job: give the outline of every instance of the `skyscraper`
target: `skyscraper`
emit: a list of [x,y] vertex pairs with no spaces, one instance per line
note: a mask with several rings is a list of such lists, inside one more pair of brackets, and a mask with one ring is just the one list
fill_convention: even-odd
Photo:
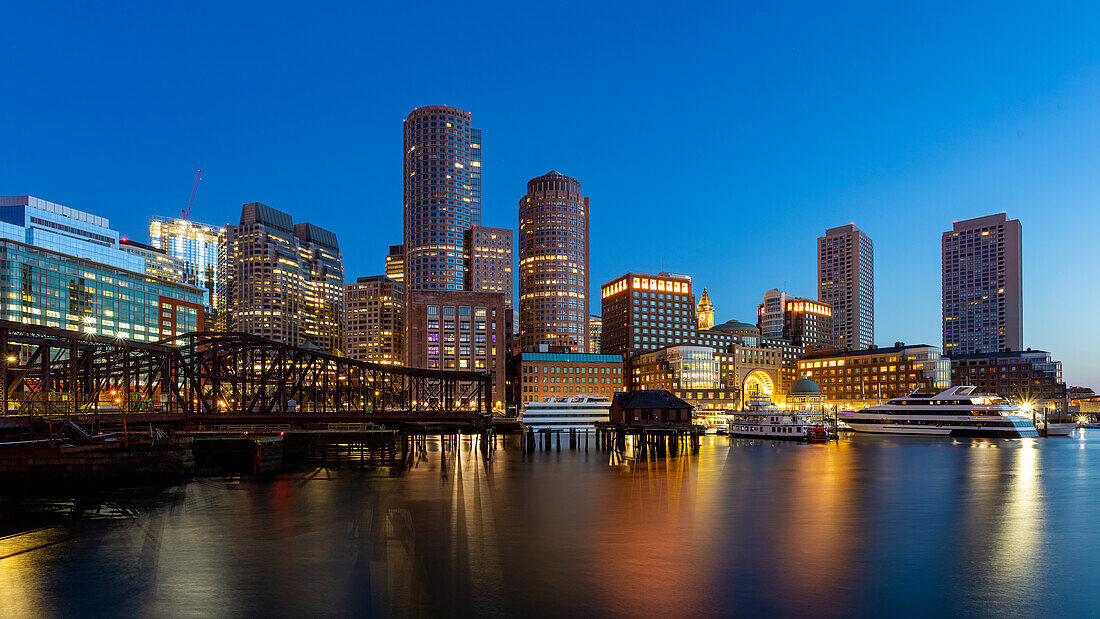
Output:
[[385,276],[399,282],[404,282],[404,245],[389,245],[389,252],[385,258],[384,271]]
[[581,194],[581,185],[576,179],[552,171],[527,182],[527,194],[519,200],[519,288],[520,325],[519,346],[528,351],[540,344],[565,347],[574,352],[588,351],[589,281],[589,199]]
[[403,152],[405,283],[406,290],[464,290],[464,232],[476,223],[473,218],[475,210],[480,221],[480,202],[475,203],[475,187],[471,170],[477,167],[480,184],[480,161],[472,159],[472,153],[480,151],[480,142],[472,149],[472,136],[477,132],[470,127],[471,116],[469,112],[446,106],[427,106],[412,110],[404,123],[404,148]]
[[818,299],[831,305],[833,313],[833,347],[843,350],[861,350],[869,348],[874,342],[874,284],[873,241],[853,224],[827,229],[825,236],[818,238]]
[[944,353],[949,356],[1003,352],[1007,349],[1020,350],[1023,344],[1022,295],[1022,228],[1019,220],[1008,220],[1006,214],[1002,213],[953,223],[953,229],[942,234],[943,334]]
[[219,241],[219,236],[224,232],[221,228],[177,218],[154,217],[150,224],[150,244],[172,256],[182,260],[185,266],[185,283],[206,290],[206,305],[217,312],[214,303]]
[[482,222],[482,206],[481,202],[482,182],[481,176],[482,150],[481,144],[482,134],[481,129],[472,128],[470,139],[470,162],[469,167],[471,191],[470,201],[471,221],[472,226],[480,226]]
[[227,225],[222,243],[217,282],[218,302],[224,309],[225,330],[248,333],[294,346],[314,347],[326,352],[338,352],[343,346],[344,277],[342,257],[334,233],[308,223],[294,224],[290,215],[260,203],[250,203],[243,206],[239,226]]
[[698,329],[695,298],[692,292],[692,285],[690,276],[664,272],[657,275],[628,273],[601,286],[602,330],[601,353],[630,356],[672,345],[694,343]]
[[404,364],[404,300],[402,283],[383,275],[357,278],[356,282],[347,284],[345,294],[345,329],[346,343],[344,350],[350,359],[397,365]]
[[506,313],[510,314],[513,304],[512,229],[473,226],[465,232],[465,246],[467,270],[465,290],[477,292],[493,292],[503,294]]
[[811,346],[815,349],[833,348],[832,309],[828,304],[811,299],[789,297],[785,292],[774,289],[766,292],[764,302],[758,306],[758,320],[757,325],[763,337],[787,340],[794,346]]

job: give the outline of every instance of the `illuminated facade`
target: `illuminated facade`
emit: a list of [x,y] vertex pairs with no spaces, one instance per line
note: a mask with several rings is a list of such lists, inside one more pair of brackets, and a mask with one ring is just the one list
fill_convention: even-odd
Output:
[[477,292],[490,292],[503,294],[506,309],[511,310],[513,302],[513,278],[512,229],[475,226],[465,232],[465,252],[468,269],[466,273],[466,290]]
[[581,185],[576,179],[552,171],[527,182],[527,193],[519,202],[519,299],[520,319],[519,348],[529,350],[541,344],[565,347],[578,353],[589,350],[588,318],[589,314],[589,199],[581,194]]
[[588,320],[589,338],[589,348],[588,352],[595,354],[600,352],[602,329],[602,317],[597,315],[590,315]]
[[715,311],[706,288],[704,288],[698,303],[697,310],[698,329],[701,331],[708,330],[714,326]]
[[0,316],[6,320],[145,342],[152,342],[184,333],[205,330],[203,295],[200,289],[8,239],[0,239]]
[[833,326],[832,347],[841,350],[859,350],[869,348],[874,342],[874,275],[873,242],[865,233],[853,225],[849,225],[827,229],[825,235],[817,239],[818,267],[818,299],[830,305],[833,312]]
[[697,332],[696,305],[690,276],[667,273],[655,275],[628,273],[601,287],[601,313],[603,324],[601,353],[630,356],[676,344],[692,344]]
[[492,374],[494,407],[503,407],[506,396],[505,386],[506,362],[504,296],[496,293],[457,291],[406,291],[406,325],[404,346],[407,366],[417,368],[434,368],[448,370],[484,371]]
[[511,368],[512,394],[508,402],[519,405],[520,410],[527,402],[542,401],[552,397],[576,395],[593,395],[609,397],[615,393],[623,390],[622,356],[585,353],[527,352],[513,356]]
[[390,365],[400,365],[404,363],[404,293],[402,283],[384,275],[357,278],[356,282],[347,284],[345,291],[345,310],[344,315],[346,343],[344,349],[348,357],[356,360],[369,361]]
[[404,258],[404,245],[389,245],[389,252],[385,258],[384,275],[398,282],[404,282],[404,269],[405,265]]
[[184,219],[154,217],[150,224],[150,244],[184,263],[185,275],[184,283],[206,290],[206,305],[215,311],[219,310],[214,304],[215,298],[216,276],[220,238],[224,229]]
[[875,348],[857,351],[829,351],[811,352],[798,362],[798,373],[817,382],[828,403],[845,403],[858,407],[873,405],[891,398],[905,395],[916,389],[944,390],[951,385],[951,360],[941,357],[939,348],[926,345],[905,345],[898,343],[892,348]]
[[342,257],[334,233],[307,223],[294,224],[290,215],[260,203],[250,203],[243,206],[239,225],[227,225],[219,251],[221,255],[216,291],[226,330],[243,332],[295,346],[314,347],[325,352],[338,353],[343,347],[344,278]]
[[188,281],[188,266],[183,260],[169,255],[164,251],[152,246],[122,238],[119,243],[119,249],[129,254],[141,257],[144,261],[144,272],[148,275],[173,282],[195,286]]
[[762,336],[771,338],[784,339],[797,346],[811,346],[816,349],[823,348],[831,348],[833,344],[832,308],[826,303],[806,298],[788,298],[785,292],[774,289],[765,294],[765,301],[758,306],[758,323]]
[[477,200],[480,195],[480,160],[480,141],[473,142],[472,136],[481,134],[470,127],[471,117],[469,112],[446,106],[427,106],[414,109],[404,122],[403,176],[405,283],[406,290],[463,290],[465,285],[464,232],[480,222],[480,204],[475,202],[475,180],[470,170],[477,168]]
[[1023,343],[1022,296],[1022,229],[1019,220],[1008,220],[1004,213],[954,223],[953,229],[942,234],[942,273],[943,343],[945,355],[953,356],[1021,349]]
[[647,390],[665,390],[690,403],[697,409],[726,409],[736,407],[738,403],[738,385],[729,385],[722,380],[721,363],[714,350],[708,347],[687,345],[676,345],[641,354],[630,360],[630,391]]
[[1062,365],[1060,361],[1053,360],[1049,352],[1029,349],[1022,351],[979,353],[951,356],[951,376],[953,385],[971,385],[976,387],[980,393],[993,394],[1033,404],[1064,403],[1068,390],[1062,379]]
[[0,197],[0,238],[5,238],[50,251],[121,269],[142,273],[145,263],[143,258],[119,251],[120,234],[111,228],[108,219],[31,196]]

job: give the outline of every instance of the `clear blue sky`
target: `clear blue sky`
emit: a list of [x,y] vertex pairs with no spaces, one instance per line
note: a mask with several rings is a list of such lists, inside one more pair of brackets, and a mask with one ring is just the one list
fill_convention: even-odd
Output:
[[1063,361],[1068,382],[1100,387],[1097,257],[1100,190],[1100,11],[1095,3],[818,3],[732,2],[714,6],[625,3],[270,3],[8,3],[1,9],[0,66],[5,91],[0,103],[0,195],[31,195],[110,217],[117,230],[146,241],[149,215],[177,215],[188,196],[195,168],[205,169],[192,218],[217,225],[237,220],[242,202],[261,201],[338,232],[349,279],[380,272],[387,244],[401,242],[401,120],[415,106],[444,103],[468,109],[484,132],[484,224],[514,227],[526,180],[553,168],[579,178],[592,203],[592,288],[628,270],[684,272],[709,289],[720,319],[750,320],[765,290],[777,286],[808,297],[815,294],[814,240],[827,227],[856,222],[876,245],[877,341],[940,344],[940,236],[952,221],[1003,211],[1023,221],[1025,264],[1025,345],[1050,350]]

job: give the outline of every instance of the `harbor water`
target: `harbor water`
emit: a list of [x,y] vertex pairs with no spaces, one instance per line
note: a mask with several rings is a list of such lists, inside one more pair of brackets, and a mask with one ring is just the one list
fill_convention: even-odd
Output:
[[521,452],[514,437],[486,462],[469,438],[452,451],[430,441],[426,456],[407,467],[340,465],[304,468],[268,477],[206,477],[168,488],[4,497],[0,503],[0,616],[408,616],[472,615],[583,616],[851,615],[856,614],[1086,616],[1100,608],[1100,479],[1100,430],[1077,430],[1071,438],[1001,440],[852,436],[824,445],[705,437],[698,453],[638,462],[593,449]]

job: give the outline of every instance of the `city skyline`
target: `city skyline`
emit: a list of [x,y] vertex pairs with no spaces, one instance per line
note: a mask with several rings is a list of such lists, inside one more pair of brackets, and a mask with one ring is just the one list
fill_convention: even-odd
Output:
[[[1064,362],[1068,384],[1100,384],[1100,366],[1078,342],[1097,342],[1100,330],[1084,313],[1066,310],[1065,294],[1079,295],[1071,305],[1092,305],[1098,293],[1080,289],[1092,258],[1087,235],[1099,218],[1091,209],[1100,193],[1087,179],[1098,158],[1089,149],[1097,130],[1092,113],[1100,91],[1076,66],[1100,57],[1094,43],[1072,28],[1061,37],[1078,44],[1071,59],[1062,46],[984,73],[980,85],[959,91],[983,57],[935,77],[910,56],[918,47],[901,45],[899,78],[875,74],[874,87],[857,85],[853,73],[831,67],[797,74],[819,88],[831,77],[841,84],[831,91],[815,90],[818,110],[788,100],[787,86],[771,83],[764,69],[738,68],[748,87],[762,88],[761,105],[781,104],[775,113],[757,117],[756,104],[738,99],[738,113],[756,120],[713,129],[697,104],[660,97],[642,102],[601,87],[602,104],[565,95],[530,112],[514,110],[516,97],[485,76],[462,86],[469,73],[415,83],[380,70],[375,75],[388,93],[369,102],[366,112],[338,102],[325,115],[299,95],[271,103],[272,113],[246,120],[254,105],[217,115],[196,96],[170,103],[168,92],[134,83],[108,95],[125,76],[115,76],[90,89],[90,107],[49,132],[40,129],[69,109],[56,86],[46,85],[34,103],[7,101],[8,137],[28,145],[0,170],[0,195],[31,195],[107,217],[127,237],[146,242],[150,215],[175,216],[186,201],[195,169],[205,169],[191,219],[215,225],[231,223],[243,203],[259,201],[339,233],[348,279],[379,274],[387,247],[401,241],[398,144],[401,120],[415,107],[445,103],[471,112],[491,137],[483,195],[484,223],[510,226],[515,220],[514,201],[527,179],[552,168],[582,180],[593,202],[590,298],[607,282],[625,272],[686,272],[712,295],[719,323],[732,319],[751,322],[761,294],[775,287],[801,297],[815,295],[813,241],[823,229],[853,222],[876,241],[876,344],[940,342],[940,235],[952,222],[1007,211],[1029,228],[1024,244],[1025,346],[1050,350]],[[36,70],[59,74],[68,89],[87,87],[82,59],[62,67],[59,58],[84,40],[77,34],[52,54],[32,58],[20,51],[16,84]],[[1010,27],[995,42],[1003,48],[1026,21],[1040,36],[1064,25],[1044,17],[1000,16]],[[981,15],[957,13],[939,54],[964,44],[963,34]],[[718,165],[709,150],[698,154],[693,136],[705,128],[717,131],[727,160]],[[232,100],[255,82],[229,85],[227,71],[207,65],[204,71]],[[497,65],[537,64],[547,53],[536,45]],[[873,49],[874,37],[856,29],[845,54]],[[926,94],[908,103],[907,77],[932,81]],[[148,62],[165,70],[179,66],[183,59],[155,51]],[[142,135],[194,133],[171,147]],[[307,56],[288,76],[298,82],[321,56]],[[737,94],[725,83],[701,87],[706,98]],[[881,61],[861,58],[850,71],[876,72]],[[142,109],[108,109],[128,95],[135,97]],[[633,123],[644,115],[658,120],[639,136]],[[118,27],[84,14],[81,18],[109,33]],[[642,83],[643,77],[630,72],[615,89]],[[629,154],[626,165],[608,162],[608,151]],[[750,41],[769,46],[774,26]],[[358,146],[325,149],[346,140],[349,131]],[[582,83],[594,87],[595,72],[583,69]],[[916,20],[931,30],[931,7]],[[195,106],[191,116],[174,114],[184,104]],[[1071,230],[1050,213],[1079,222]],[[673,40],[673,58],[689,43]],[[704,62],[711,70],[732,54]],[[102,124],[88,123],[88,114],[102,114]],[[815,34],[797,48],[821,44]],[[194,19],[182,19],[179,28],[194,28]],[[794,63],[795,55],[783,55],[776,63]],[[947,57],[930,65],[949,70]],[[766,137],[778,143],[758,152]],[[1008,75],[1024,86],[1007,87]],[[847,57],[831,48],[829,58]]]

